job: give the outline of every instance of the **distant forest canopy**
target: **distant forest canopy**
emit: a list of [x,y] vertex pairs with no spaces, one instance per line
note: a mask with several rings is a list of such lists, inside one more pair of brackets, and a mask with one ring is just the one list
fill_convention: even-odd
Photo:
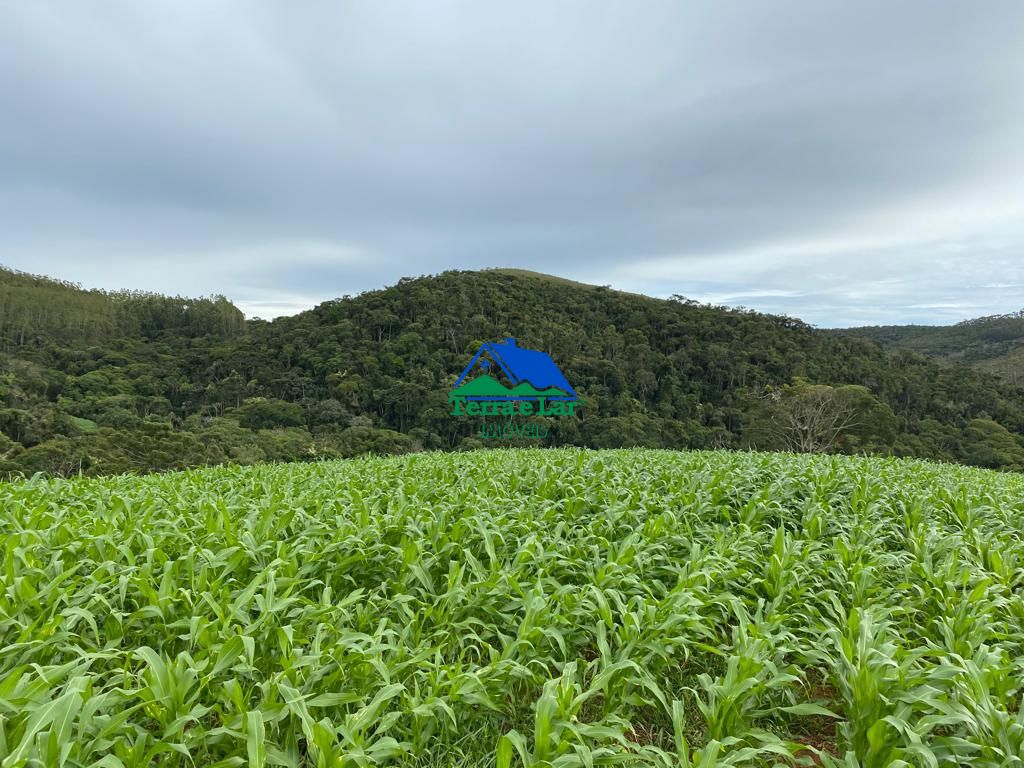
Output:
[[223,296],[194,299],[177,296],[173,297],[139,291],[120,291],[86,290],[77,284],[22,272],[0,268],[0,341],[5,349],[29,346],[44,346],[55,341],[71,344],[98,342],[133,336],[153,338],[165,332],[196,335],[235,336],[245,331],[245,315]]
[[853,335],[874,340],[889,349],[904,348],[945,361],[966,363],[973,367],[995,373],[1016,384],[1024,384],[1024,310],[1015,313],[982,317],[965,321],[949,326],[923,326],[919,325],[877,326],[844,329],[838,333]]
[[390,288],[334,300],[292,317],[248,321],[226,298],[184,299],[129,292],[89,291],[68,283],[7,271],[0,272],[0,472],[8,475],[41,472],[60,475],[155,471],[226,462],[246,463],[505,445],[510,441],[480,441],[481,418],[451,416],[448,394],[456,378],[482,343],[515,336],[520,346],[547,351],[557,363],[582,400],[578,416],[542,419],[544,444],[600,447],[745,448],[912,456],[1024,471],[1024,390],[997,376],[962,365],[943,364],[909,350],[886,350],[872,340],[813,328],[796,319],[699,304],[680,297],[661,300],[516,270],[488,270],[403,279]]

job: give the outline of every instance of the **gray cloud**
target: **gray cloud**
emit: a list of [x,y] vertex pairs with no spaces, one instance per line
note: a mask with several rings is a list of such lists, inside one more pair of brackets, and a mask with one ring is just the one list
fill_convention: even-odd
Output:
[[791,314],[825,326],[865,322],[942,322],[1024,307],[1024,154],[1024,5],[1009,0],[985,5],[869,2],[842,5],[807,2],[493,4],[368,2],[352,4],[130,3],[0,3],[0,262],[101,287],[133,287],[191,294],[226,293],[252,314],[277,315],[410,276],[453,268],[518,266],[657,295],[679,294]]

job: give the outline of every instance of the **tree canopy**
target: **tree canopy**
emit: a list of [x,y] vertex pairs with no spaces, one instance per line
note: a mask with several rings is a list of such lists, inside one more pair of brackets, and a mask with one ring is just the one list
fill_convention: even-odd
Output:
[[[199,299],[83,290],[74,284],[0,271],[0,469],[10,472],[92,473],[157,470],[208,463],[314,459],[320,456],[477,446],[481,419],[452,416],[447,398],[456,378],[482,343],[512,336],[520,346],[544,351],[554,359],[583,401],[576,416],[540,419],[545,444],[689,448],[718,447],[879,453],[1017,469],[1024,431],[1024,396],[1014,383],[964,365],[942,364],[908,350],[886,350],[874,341],[812,328],[797,319],[700,304],[678,296],[662,300],[516,271],[489,270],[404,279],[390,288],[327,302],[307,312],[273,321],[249,320],[223,297]],[[823,408],[802,441],[793,437],[816,411]]]

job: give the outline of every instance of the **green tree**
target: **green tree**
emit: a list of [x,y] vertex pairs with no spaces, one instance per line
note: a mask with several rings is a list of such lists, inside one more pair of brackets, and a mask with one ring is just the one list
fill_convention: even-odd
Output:
[[239,423],[243,426],[255,430],[279,427],[290,427],[303,426],[305,422],[305,415],[301,405],[272,398],[258,398],[246,402],[236,413]]

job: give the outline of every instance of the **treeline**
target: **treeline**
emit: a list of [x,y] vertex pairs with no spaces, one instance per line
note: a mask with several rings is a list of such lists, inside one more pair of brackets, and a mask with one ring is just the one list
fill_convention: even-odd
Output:
[[1014,313],[987,316],[965,321],[949,326],[925,326],[915,325],[893,326],[877,326],[845,329],[837,333],[859,336],[875,341],[889,349],[910,349],[941,361],[966,363],[977,369],[993,373],[1017,386],[1024,385],[1024,311]]
[[[1020,389],[987,373],[941,364],[909,351],[888,352],[872,341],[814,329],[798,320],[697,304],[682,297],[660,300],[528,274],[492,270],[402,280],[391,288],[336,300],[288,319],[219,325],[214,311],[205,323],[174,325],[171,317],[147,328],[141,307],[127,334],[116,330],[104,340],[36,327],[33,345],[12,345],[0,361],[0,472],[69,474],[159,470],[227,461],[304,460],[327,456],[470,448],[481,445],[479,419],[454,417],[449,413],[448,389],[482,342],[509,336],[552,355],[585,403],[576,418],[550,418],[537,425],[545,444],[695,448],[713,447],[855,452],[910,456],[1024,470],[1024,400]],[[92,294],[54,281],[42,281],[39,290]]]
[[55,342],[64,344],[99,343],[119,338],[138,336],[150,339],[167,332],[188,335],[216,335],[231,337],[245,332],[244,314],[222,295],[196,299],[166,296],[138,291],[83,290],[78,284],[0,268],[0,344],[6,349],[47,345]]
[[1024,347],[1024,311],[1014,313],[976,318],[948,326],[923,326],[919,325],[873,326],[844,329],[837,333],[868,338],[890,348],[901,348],[910,349],[935,358],[972,363],[983,363],[999,358]]

